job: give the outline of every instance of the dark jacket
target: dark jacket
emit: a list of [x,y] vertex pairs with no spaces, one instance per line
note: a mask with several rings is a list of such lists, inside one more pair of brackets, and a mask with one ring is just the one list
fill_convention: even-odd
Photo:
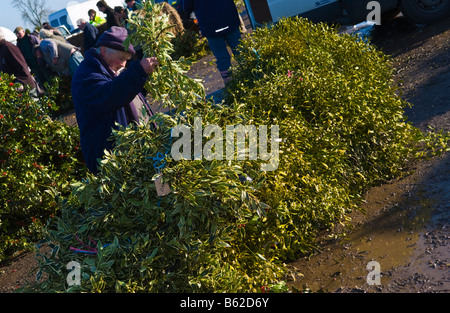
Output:
[[84,30],[83,28],[84,38],[84,51],[87,51],[91,49],[89,48],[95,47],[98,37],[98,29],[94,26],[89,23],[85,23]]
[[127,69],[118,76],[113,73],[95,50],[95,48],[87,51],[84,61],[79,66],[72,79],[72,95],[78,126],[80,131],[81,147],[87,166],[93,173],[97,173],[98,159],[103,157],[105,148],[109,150],[113,147],[113,142],[109,140],[116,122],[125,127],[134,120],[130,104],[137,95],[146,103],[140,93],[144,86],[148,76],[138,61],[132,62]]
[[38,62],[33,52],[33,47],[40,44],[40,39],[37,37],[33,35],[27,33],[26,32],[24,37],[20,39],[17,39],[17,46],[21,51],[27,63],[32,70],[38,67]]
[[25,60],[19,48],[13,44],[4,40],[0,40],[0,72],[6,73],[10,75],[14,75],[19,82],[23,84],[26,84],[34,88],[36,87],[35,82],[29,70],[28,65]]
[[200,29],[204,37],[217,37],[226,34],[239,28],[240,26],[240,21],[237,9],[233,0],[182,0],[182,10],[189,13],[194,11],[199,24]]

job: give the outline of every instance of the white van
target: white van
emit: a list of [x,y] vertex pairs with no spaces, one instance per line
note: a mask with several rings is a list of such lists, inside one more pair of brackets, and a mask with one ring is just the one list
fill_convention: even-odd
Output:
[[[96,5],[99,0],[91,0],[80,3],[76,1],[71,1],[67,4],[66,8],[60,10],[49,15],[49,22],[52,27],[56,28],[59,26],[64,26],[72,33],[77,30],[77,25],[76,23],[78,19],[82,18],[89,22],[88,10],[92,9],[95,10],[99,16],[104,17],[103,13],[99,11]],[[124,1],[120,0],[106,0],[106,2],[112,9],[116,6],[121,6],[125,7]]]

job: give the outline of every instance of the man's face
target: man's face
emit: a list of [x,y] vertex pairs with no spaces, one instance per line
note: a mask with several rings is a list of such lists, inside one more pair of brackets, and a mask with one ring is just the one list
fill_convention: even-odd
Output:
[[25,34],[25,30],[21,29],[23,30],[20,30],[20,31],[16,33],[17,38],[20,39],[24,38]]
[[108,48],[104,47],[101,47],[100,52],[101,50],[101,55],[110,68],[114,71],[117,72],[124,68],[128,60],[131,58],[132,54],[128,52],[121,51]]
[[132,8],[135,3],[135,1],[134,0],[132,1],[126,2],[128,8]]
[[99,11],[104,13],[106,9],[106,8],[99,6],[98,5],[98,9]]
[[83,22],[77,25],[80,30],[84,30],[84,28],[86,24],[87,23]]

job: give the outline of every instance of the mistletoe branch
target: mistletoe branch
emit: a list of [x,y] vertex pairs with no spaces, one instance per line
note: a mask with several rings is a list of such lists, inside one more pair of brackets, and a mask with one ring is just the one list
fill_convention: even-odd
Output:
[[192,108],[195,103],[199,101],[203,101],[206,97],[204,88],[200,81],[187,77],[185,69],[189,67],[189,63],[184,58],[174,61],[170,56],[173,51],[173,45],[171,40],[174,36],[170,31],[174,26],[169,23],[169,16],[163,12],[161,4],[156,4],[152,0],[144,3],[141,9],[129,19],[130,29],[130,35],[128,39],[124,44],[126,46],[130,43],[136,46],[141,46],[143,49],[144,56],[153,56],[157,58],[160,64],[157,70],[150,75],[146,84],[146,89],[151,97],[156,101],[160,101],[164,107],[175,108],[180,112]]

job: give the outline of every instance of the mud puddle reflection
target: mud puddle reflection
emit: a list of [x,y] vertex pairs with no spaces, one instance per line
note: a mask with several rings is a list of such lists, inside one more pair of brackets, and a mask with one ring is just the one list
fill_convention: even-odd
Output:
[[[450,158],[446,157],[419,163],[413,174],[402,179],[370,189],[366,197],[366,202],[363,206],[367,214],[357,213],[353,214],[355,229],[344,238],[333,241],[325,240],[321,243],[320,252],[292,263],[288,265],[292,272],[292,280],[287,284],[299,290],[309,290],[313,292],[416,292],[439,288],[440,292],[450,289],[450,257],[448,224],[449,218],[450,188],[448,180]],[[380,267],[381,280],[379,284],[374,284],[373,276],[369,275],[376,268],[366,266],[372,261],[377,261]]]

